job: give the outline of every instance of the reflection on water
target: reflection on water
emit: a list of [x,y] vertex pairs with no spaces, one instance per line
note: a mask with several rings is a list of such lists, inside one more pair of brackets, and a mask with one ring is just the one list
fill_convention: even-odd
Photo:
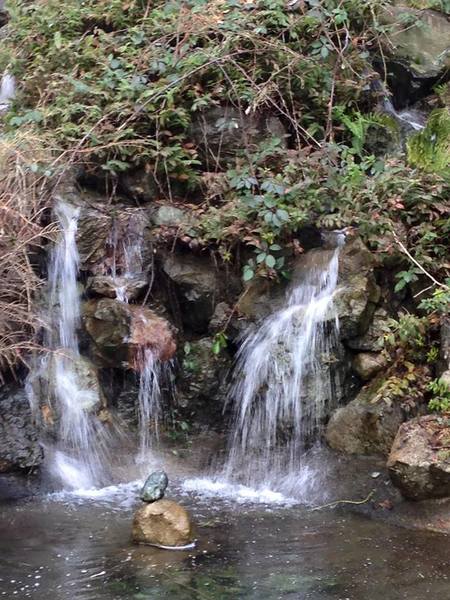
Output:
[[181,600],[276,599],[351,600],[444,599],[449,597],[448,537],[409,531],[338,511],[310,512],[301,507],[240,503],[209,496],[194,496],[178,487],[178,499],[190,509],[197,526],[198,543],[194,551],[170,552],[131,544],[130,537],[132,511],[137,502],[138,483],[101,489],[94,493],[60,494],[4,507],[0,529],[0,598],[44,598],[48,600]]

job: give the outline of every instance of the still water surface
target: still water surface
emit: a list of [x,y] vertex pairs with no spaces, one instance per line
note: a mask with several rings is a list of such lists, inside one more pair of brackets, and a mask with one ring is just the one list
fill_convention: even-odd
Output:
[[177,485],[171,495],[188,507],[197,525],[198,545],[193,551],[174,552],[135,546],[130,542],[132,511],[139,503],[137,497],[138,485],[130,484],[88,494],[63,494],[3,505],[0,529],[0,597],[54,600],[226,600],[237,599],[260,600],[398,600],[450,599],[450,540],[446,536],[403,529],[338,510],[309,511],[304,507],[230,500],[219,497],[204,497]]

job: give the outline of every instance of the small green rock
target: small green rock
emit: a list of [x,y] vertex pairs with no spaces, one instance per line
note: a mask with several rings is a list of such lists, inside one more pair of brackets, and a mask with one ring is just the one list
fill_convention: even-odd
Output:
[[166,489],[168,484],[168,478],[167,474],[163,471],[155,471],[148,477],[141,491],[140,498],[145,502],[149,503],[154,502],[163,498]]

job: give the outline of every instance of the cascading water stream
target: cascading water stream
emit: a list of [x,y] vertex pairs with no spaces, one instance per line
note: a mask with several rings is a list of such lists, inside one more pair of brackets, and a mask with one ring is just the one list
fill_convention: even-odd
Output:
[[142,236],[128,234],[120,240],[116,224],[114,223],[111,233],[109,242],[113,248],[113,258],[111,268],[111,275],[115,288],[117,300],[127,303],[129,302],[129,288],[142,279],[142,265],[143,261],[142,252],[142,247],[143,241]]
[[344,240],[343,234],[337,234],[337,247],[332,250],[312,250],[305,256],[306,262],[291,289],[287,299],[287,306],[265,319],[257,330],[247,336],[239,351],[231,397],[234,404],[234,418],[228,458],[225,468],[225,479],[236,479],[248,486],[262,486],[293,493],[297,484],[304,450],[319,434],[327,410],[333,401],[333,387],[339,383],[329,370],[339,322],[333,307],[333,296],[337,286],[339,249]]
[[15,96],[16,92],[16,82],[14,76],[13,76],[7,72],[5,72],[0,82],[0,114],[8,110]]
[[77,282],[79,259],[76,243],[76,238],[79,209],[61,202],[56,207],[55,212],[60,228],[60,236],[51,254],[49,273],[49,320],[51,327],[48,337],[49,356],[44,359],[37,372],[31,375],[28,388],[32,407],[36,413],[39,408],[40,400],[33,391],[33,380],[38,379],[46,382],[46,395],[53,414],[50,420],[54,426],[57,442],[51,441],[46,444],[50,472],[67,488],[87,488],[105,482],[105,469],[108,457],[109,433],[97,416],[100,407],[98,389],[88,383],[86,358],[80,357],[77,334],[80,317],[80,304]]
[[[170,364],[162,364],[150,347],[143,346],[140,350],[136,361],[140,375],[139,380],[138,407],[139,447],[137,457],[137,463],[145,463],[154,441],[158,439],[158,429],[160,420],[162,416],[161,399],[161,382],[170,380]],[[115,287],[117,301],[129,304],[129,290],[133,285],[142,281],[142,266],[143,260],[142,251],[143,237],[139,235],[132,235],[128,233],[119,240],[118,229],[114,224],[109,241],[113,248],[113,256],[111,274]]]

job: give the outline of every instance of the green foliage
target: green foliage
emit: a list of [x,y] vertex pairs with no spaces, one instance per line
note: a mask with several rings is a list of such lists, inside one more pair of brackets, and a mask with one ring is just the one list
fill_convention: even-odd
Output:
[[[9,117],[9,126],[14,128],[30,120],[39,128],[53,130],[59,146],[71,149],[81,142],[90,159],[108,165],[108,170],[116,172],[126,165],[153,162],[162,173],[194,181],[197,164],[191,150],[187,146],[192,113],[229,101],[252,113],[268,109],[282,113],[302,138],[312,141],[327,129],[329,96],[332,90],[336,103],[358,102],[370,73],[367,55],[359,42],[359,33],[369,35],[381,0],[370,0],[362,5],[354,0],[311,2],[308,10],[288,11],[284,0],[260,0],[253,5],[247,3],[197,0],[146,3],[142,0],[119,1],[67,0],[62,11],[59,0],[25,2],[21,0],[11,0],[10,32],[0,51],[0,66],[6,66],[20,79],[22,94]],[[336,72],[332,63],[339,56],[343,66]],[[367,72],[367,76],[351,77],[352,72]]]
[[359,156],[363,156],[366,138],[370,128],[379,128],[388,129],[394,133],[398,133],[398,126],[392,118],[386,115],[381,115],[370,113],[364,115],[358,111],[354,111],[349,114],[345,112],[345,106],[334,106],[334,113],[337,120],[343,124],[352,136],[351,142],[353,152]]
[[420,317],[407,313],[399,316],[398,320],[390,319],[387,322],[388,331],[385,335],[385,342],[387,347],[396,353],[401,350],[404,357],[411,359],[421,360],[425,358],[424,354],[426,347],[429,323],[426,317]]
[[423,299],[419,304],[419,308],[425,311],[429,314],[436,313],[442,315],[448,314],[450,311],[450,279],[446,280],[447,289],[440,287],[434,291],[431,297]]
[[217,333],[216,334],[213,341],[212,348],[212,350],[213,354],[218,355],[221,351],[227,347],[228,340],[228,336],[222,331]]
[[433,398],[429,402],[428,406],[430,411],[437,412],[450,412],[450,388],[447,382],[440,379],[433,379],[428,385],[428,391],[433,394]]
[[[326,228],[356,226],[369,245],[383,257],[399,254],[391,232],[406,231],[406,243],[413,257],[442,281],[449,275],[446,257],[450,231],[448,184],[444,176],[446,112],[434,112],[425,133],[410,142],[410,167],[400,160],[382,160],[369,154],[367,139],[372,128],[392,128],[392,121],[374,113],[377,99],[369,90],[373,74],[368,51],[384,31],[377,18],[385,0],[313,0],[289,10],[285,0],[258,0],[253,3],[219,0],[162,1],[68,0],[62,9],[58,0],[12,0],[9,32],[0,49],[0,67],[7,67],[20,81],[19,97],[6,118],[8,130],[28,128],[38,135],[52,133],[55,152],[66,151],[65,158],[84,162],[86,168],[117,179],[127,170],[142,166],[156,175],[162,195],[181,200],[195,194],[199,214],[195,226],[187,226],[183,234],[217,250],[224,261],[245,255],[244,278],[288,276],[289,259],[297,250],[295,236],[302,226],[312,224]],[[273,115],[281,118],[288,132],[288,149],[284,139],[265,139],[256,149],[243,147],[225,169],[220,192],[203,189],[202,164],[193,140],[192,121],[200,112],[227,104],[239,109],[246,116]],[[397,290],[407,289],[419,274],[404,256],[397,277]],[[440,150],[431,158],[423,148],[431,143]],[[427,171],[414,168],[424,157]]]
[[447,172],[450,166],[450,111],[447,107],[434,110],[430,115],[425,129],[412,137],[407,144],[408,154],[408,159],[411,164],[428,171]]

